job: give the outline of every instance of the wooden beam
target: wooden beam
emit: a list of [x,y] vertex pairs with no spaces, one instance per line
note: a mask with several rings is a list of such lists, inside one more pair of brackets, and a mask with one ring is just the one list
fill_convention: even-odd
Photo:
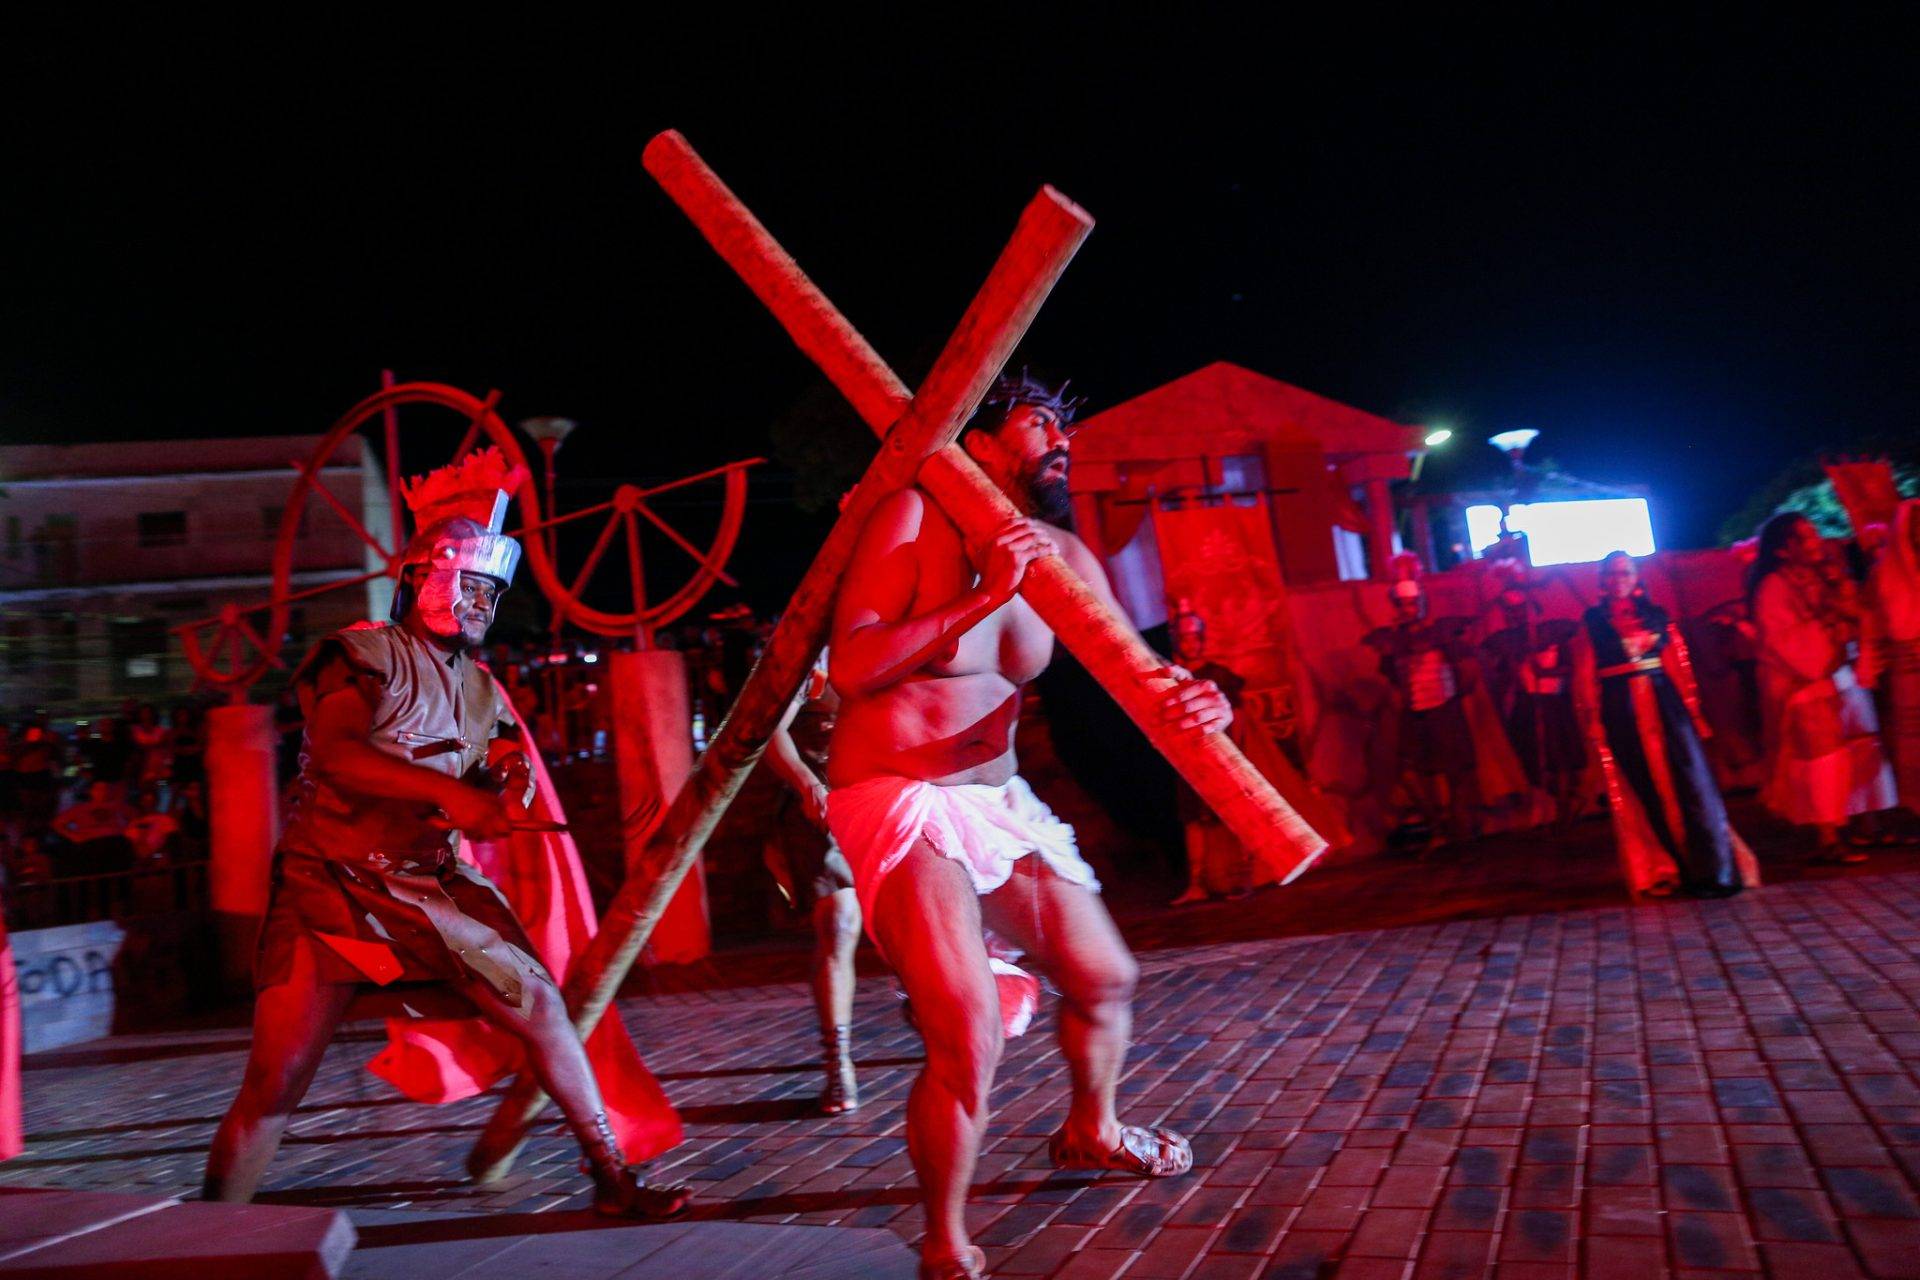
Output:
[[[1223,734],[1180,733],[1159,723],[1158,700],[1166,686],[1150,680],[1166,666],[1123,619],[1112,617],[1061,559],[1047,558],[1030,565],[1021,593],[1046,623],[1238,837],[1286,883],[1304,871],[1328,847]],[[646,165],[682,209],[876,432],[885,434],[902,384],[853,327],[811,286],[788,254],[677,132],[658,135],[646,150]],[[930,459],[918,479],[969,539],[984,539],[1019,512],[961,449],[950,445]]]

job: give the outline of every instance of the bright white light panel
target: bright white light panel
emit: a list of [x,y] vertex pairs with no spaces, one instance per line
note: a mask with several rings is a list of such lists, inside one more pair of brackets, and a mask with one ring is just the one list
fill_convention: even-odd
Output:
[[[1655,552],[1648,502],[1642,498],[1555,501],[1511,506],[1508,518],[1508,528],[1527,535],[1532,564],[1542,566],[1598,561],[1614,549],[1639,557]],[[1500,508],[1490,505],[1469,506],[1465,513],[1472,550],[1477,557],[1499,539]]]

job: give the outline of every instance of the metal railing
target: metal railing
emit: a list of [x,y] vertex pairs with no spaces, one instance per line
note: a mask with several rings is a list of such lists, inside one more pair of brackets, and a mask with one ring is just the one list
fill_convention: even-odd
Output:
[[208,860],[199,858],[112,872],[13,883],[6,888],[5,917],[10,932],[103,920],[180,912],[204,912],[210,909]]

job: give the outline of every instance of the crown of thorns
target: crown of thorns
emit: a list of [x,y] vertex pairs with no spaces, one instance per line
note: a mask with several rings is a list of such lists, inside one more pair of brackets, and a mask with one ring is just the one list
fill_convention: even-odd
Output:
[[1049,409],[1064,423],[1071,421],[1086,401],[1086,396],[1067,396],[1071,381],[1063,381],[1055,388],[1023,367],[1017,376],[1005,373],[999,375],[982,403],[982,408],[997,408],[1007,412],[1024,405]]

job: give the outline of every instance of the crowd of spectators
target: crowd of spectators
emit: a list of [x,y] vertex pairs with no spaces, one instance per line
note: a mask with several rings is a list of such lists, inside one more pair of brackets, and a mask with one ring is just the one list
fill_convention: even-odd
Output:
[[[549,766],[558,768],[571,761],[607,759],[612,751],[611,698],[604,696],[610,678],[608,649],[572,640],[556,646],[518,646],[498,644],[489,647],[488,666],[528,725]],[[685,658],[695,750],[703,750],[763,649],[773,624],[756,618],[744,604],[722,609],[704,621],[682,623],[652,636],[655,647],[679,651]]]
[[[111,714],[59,721],[46,713],[0,714],[0,889],[16,890],[53,881],[170,866],[207,856],[208,812],[203,701],[189,699],[163,711],[151,703],[125,702]],[[607,759],[612,749],[607,654],[577,640],[558,647],[494,646],[488,663],[507,690],[551,764]],[[758,653],[766,629],[740,609],[721,618],[660,633],[655,643],[687,654],[697,739],[716,726]],[[278,782],[284,789],[297,775],[304,723],[295,692],[286,688],[275,701]]]
[[24,717],[0,716],[0,874],[9,890],[60,879],[159,867],[206,856],[207,810],[202,707],[182,702],[164,716],[151,704],[126,704],[116,714],[60,724],[43,712]]

